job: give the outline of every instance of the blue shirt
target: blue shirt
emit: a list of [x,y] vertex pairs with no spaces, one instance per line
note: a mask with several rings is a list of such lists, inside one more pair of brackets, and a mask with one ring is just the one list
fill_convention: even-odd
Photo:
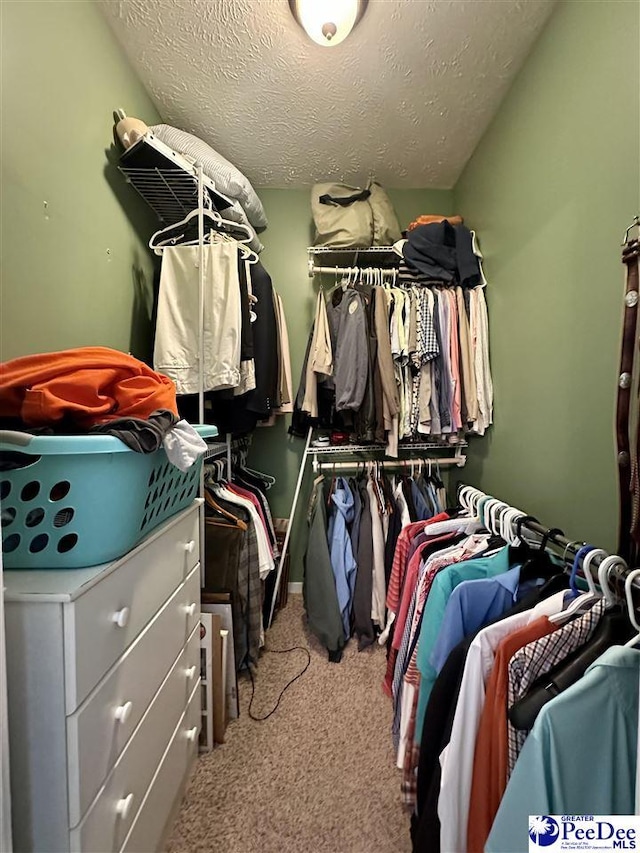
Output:
[[427,520],[433,517],[433,513],[424,496],[415,481],[412,479],[410,483],[411,492],[417,515],[417,520]]
[[492,578],[462,581],[452,592],[447,603],[437,640],[430,656],[430,662],[436,673],[440,672],[451,650],[469,634],[476,631],[482,626],[500,616],[515,603],[519,584],[520,574],[520,565]]
[[354,515],[354,498],[346,480],[340,476],[336,481],[336,486],[331,498],[335,507],[328,531],[328,542],[330,550],[330,557],[336,585],[336,590],[346,639],[350,637],[350,616],[352,593],[357,565],[353,555],[352,547],[347,525],[353,521]]
[[506,546],[492,556],[479,557],[443,568],[435,577],[425,603],[417,648],[416,662],[421,674],[418,705],[416,714],[415,741],[420,743],[426,707],[432,688],[438,673],[431,664],[430,658],[437,641],[449,597],[455,588],[464,581],[490,577],[507,572],[509,568],[509,550]]
[[640,650],[614,645],[592,664],[581,679],[542,708],[520,754],[500,805],[485,848],[486,853],[507,853],[529,849],[528,815],[579,814],[608,815],[634,815],[635,809],[636,768],[638,730]]

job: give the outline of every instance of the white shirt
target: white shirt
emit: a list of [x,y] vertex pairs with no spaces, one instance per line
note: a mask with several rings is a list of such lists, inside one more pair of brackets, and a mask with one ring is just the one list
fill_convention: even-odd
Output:
[[472,290],[471,295],[475,295],[476,319],[476,345],[475,354],[476,376],[479,410],[479,420],[483,429],[479,434],[483,434],[486,427],[493,423],[493,387],[489,359],[488,315],[485,297],[483,289],[479,287]]
[[381,628],[385,628],[386,604],[385,551],[385,542],[383,524],[379,511],[373,483],[369,480],[366,487],[369,495],[370,509],[372,524],[372,536],[373,550],[371,618],[373,622]]
[[438,803],[438,814],[441,826],[440,841],[442,853],[462,853],[466,850],[469,809],[476,739],[485,699],[485,691],[493,666],[496,649],[502,639],[531,621],[532,610],[505,618],[481,630],[472,641],[467,655],[449,743],[440,755],[441,773],[441,785]]

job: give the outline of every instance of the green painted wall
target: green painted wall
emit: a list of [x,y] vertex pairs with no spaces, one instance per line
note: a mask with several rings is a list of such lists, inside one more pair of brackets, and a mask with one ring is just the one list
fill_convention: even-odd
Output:
[[118,106],[153,123],[159,116],[94,2],[79,0],[13,2],[6,0],[0,4],[2,31],[2,122],[2,222],[1,226],[2,282],[0,297],[0,359],[84,345],[107,345],[146,358],[150,347],[153,262],[146,245],[154,225],[146,207],[115,168],[111,113]]
[[[307,276],[307,247],[313,243],[313,226],[310,209],[310,189],[293,190],[263,189],[259,191],[269,220],[269,227],[261,237],[266,247],[261,258],[284,302],[290,340],[294,395],[297,390],[308,334],[311,326],[318,285]],[[258,429],[254,436],[251,457],[253,466],[275,476],[278,481],[268,494],[275,516],[287,518],[289,514],[305,440],[287,436],[290,416],[277,418],[276,426]],[[394,204],[401,227],[405,228],[414,217],[425,212],[454,213],[451,191],[389,189],[389,194]],[[306,541],[305,520],[311,476],[309,465],[296,514],[291,545],[291,580],[302,580],[302,558]]]
[[495,388],[495,425],[488,438],[474,442],[466,480],[564,530],[567,534],[611,549],[615,545],[617,521],[616,467],[613,430],[622,310],[623,273],[620,261],[620,244],[625,228],[640,207],[639,72],[640,6],[637,2],[560,2],[454,191],[456,206],[477,227],[486,261],[492,366]]

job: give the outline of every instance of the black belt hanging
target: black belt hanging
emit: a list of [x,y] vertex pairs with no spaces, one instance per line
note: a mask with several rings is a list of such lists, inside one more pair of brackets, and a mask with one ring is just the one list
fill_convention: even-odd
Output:
[[622,261],[627,268],[622,339],[618,383],[616,421],[617,456],[619,478],[619,503],[620,507],[618,545],[618,554],[630,564],[636,564],[640,545],[640,473],[638,469],[638,450],[640,446],[640,419],[638,415],[637,390],[634,395],[634,365],[636,348],[639,283],[638,265],[640,254],[640,239],[628,239],[630,230],[639,223],[637,217],[627,231],[623,245]]

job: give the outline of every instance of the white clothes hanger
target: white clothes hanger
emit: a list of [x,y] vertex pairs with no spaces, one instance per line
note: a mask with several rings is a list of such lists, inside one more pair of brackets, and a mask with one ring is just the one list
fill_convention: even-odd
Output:
[[518,543],[517,529],[515,525],[518,519],[523,517],[526,514],[516,508],[510,507],[502,517],[501,532],[502,537],[509,545],[517,545]]
[[594,549],[585,555],[582,568],[589,590],[589,594],[600,597],[600,594],[596,586],[596,585],[591,568],[591,564],[596,557],[606,558],[608,556],[607,552],[602,549]]
[[469,486],[464,485],[459,488],[457,498],[458,502],[462,509],[468,511],[468,506],[466,502],[466,496]]
[[471,514],[471,495],[474,487],[468,485],[464,485],[460,488],[458,496],[458,500],[460,504],[467,513]]
[[479,511],[478,513],[479,504],[483,497],[486,497],[483,492],[473,488],[470,495],[470,514],[474,516],[475,518],[479,518]]
[[497,499],[492,496],[485,496],[483,500],[481,510],[479,515],[483,526],[488,530],[490,530],[490,526],[489,511],[492,506],[497,502]]
[[635,614],[635,608],[632,595],[632,586],[633,582],[640,574],[640,569],[633,569],[625,579],[625,594],[628,611],[628,617],[633,627],[637,630],[638,634],[626,643],[624,647],[634,647],[640,640],[640,625],[637,620]]
[[515,541],[515,536],[514,521],[521,515],[520,511],[508,505],[505,509],[501,510],[499,514],[499,535],[508,545],[513,545]]
[[[179,228],[186,225],[199,215],[199,209],[193,209],[184,219],[156,231],[149,240],[149,246],[157,255],[161,255],[165,245],[175,245],[182,238],[179,236],[171,238],[169,234]],[[205,218],[212,221],[216,225],[224,225],[245,235],[245,239],[238,239],[237,242],[244,244],[248,243],[253,237],[253,234],[249,227],[243,224],[224,219],[218,212],[205,209],[202,212]],[[248,248],[245,251],[250,252],[258,261],[258,256]],[[167,235],[167,240],[162,242],[158,239]],[[193,244],[194,241],[189,241],[181,245],[186,245]]]
[[489,497],[489,499],[485,501],[482,507],[482,522],[484,527],[492,533],[491,520],[491,509],[495,504],[500,503],[497,499],[493,497]]
[[501,536],[502,526],[502,515],[510,507],[502,501],[497,501],[489,510],[490,529],[494,536]]
[[605,598],[607,607],[613,607],[617,602],[609,584],[609,577],[612,568],[619,566],[626,570],[627,566],[625,561],[617,555],[611,555],[602,560],[598,569],[598,582]]
[[471,509],[471,497],[472,487],[469,485],[463,485],[460,489],[458,495],[458,500],[461,506],[469,513]]
[[489,515],[490,529],[494,536],[501,536],[502,529],[501,522],[502,514],[510,507],[502,501],[496,501],[489,509]]
[[582,569],[589,589],[588,592],[577,596],[566,609],[559,612],[548,617],[550,622],[554,624],[563,624],[569,621],[575,614],[589,606],[591,606],[602,597],[597,589],[590,567],[593,560],[596,556],[607,556],[607,552],[601,549],[593,549],[586,554],[583,559]]

